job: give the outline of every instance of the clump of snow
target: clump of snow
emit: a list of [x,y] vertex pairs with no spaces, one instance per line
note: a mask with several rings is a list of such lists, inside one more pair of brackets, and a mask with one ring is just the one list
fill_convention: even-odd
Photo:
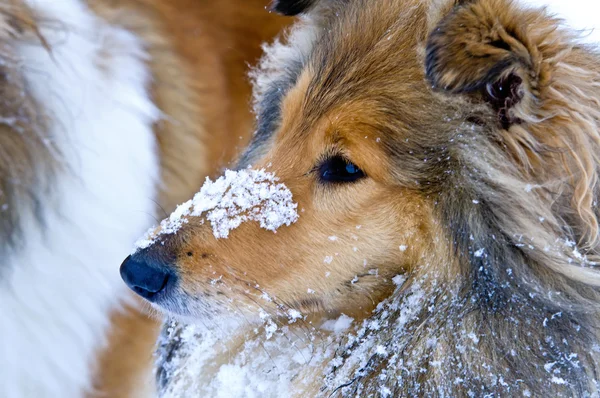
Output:
[[375,350],[376,354],[383,357],[387,357],[388,355],[388,353],[385,347],[381,345],[377,345]]
[[332,320],[328,320],[323,323],[320,328],[324,330],[333,332],[337,334],[345,331],[350,328],[354,320],[354,319],[342,313],[339,318]]
[[479,337],[473,332],[469,332],[467,335],[467,337],[473,341],[473,343],[478,344],[479,342]]
[[551,380],[552,383],[557,384],[567,384],[567,383],[564,379],[559,377],[553,376]]
[[302,319],[303,317],[301,312],[297,310],[293,309],[289,309],[291,310],[288,310],[288,315],[289,323],[293,323],[297,321],[298,319]]
[[403,275],[397,275],[392,278],[393,283],[397,286],[399,286],[403,285],[406,280],[406,277]]
[[525,188],[525,190],[528,194],[529,193],[533,190],[533,186],[531,184],[527,184]]
[[227,238],[230,231],[238,227],[244,221],[257,221],[262,228],[275,232],[278,228],[284,225],[288,226],[298,220],[297,204],[293,202],[291,192],[273,173],[262,170],[245,169],[237,171],[227,170],[224,175],[214,181],[207,178],[200,191],[190,200],[182,204],[166,219],[161,222],[159,233],[156,228],[149,229],[145,237],[136,243],[136,249],[142,249],[148,247],[158,240],[161,235],[174,234],[188,221],[187,217],[203,217],[211,223],[215,238]]
[[483,257],[485,248],[480,248],[482,249],[477,250],[474,254],[475,257]]

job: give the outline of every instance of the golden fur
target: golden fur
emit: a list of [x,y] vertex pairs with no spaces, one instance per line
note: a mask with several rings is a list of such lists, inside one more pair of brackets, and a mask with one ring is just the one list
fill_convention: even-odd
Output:
[[[162,236],[159,243],[135,254],[136,261],[164,257],[178,279],[176,288],[156,303],[185,316],[215,319],[234,303],[245,313],[260,306],[282,317],[290,308],[302,311],[312,322],[343,313],[380,324],[340,339],[335,363],[319,363],[307,387],[298,376],[296,396],[481,396],[485,395],[582,396],[598,394],[600,274],[596,268],[599,252],[597,197],[600,148],[600,53],[577,43],[574,34],[561,28],[558,21],[539,10],[523,10],[509,0],[450,1],[446,0],[277,1],[276,9],[293,14],[303,9],[319,30],[310,51],[278,66],[288,74],[271,84],[281,96],[262,95],[258,99],[258,134],[239,165],[272,170],[290,189],[301,213],[297,223],[273,233],[250,223],[243,224],[226,239],[214,239],[208,221],[190,216],[178,233]],[[338,155],[362,169],[367,176],[352,183],[326,183],[318,173],[324,161]],[[209,314],[194,308],[196,301],[211,303]],[[397,288],[391,279],[402,274],[404,283]],[[264,292],[274,299],[269,302],[259,301]],[[377,347],[384,347],[390,355],[378,355]]]

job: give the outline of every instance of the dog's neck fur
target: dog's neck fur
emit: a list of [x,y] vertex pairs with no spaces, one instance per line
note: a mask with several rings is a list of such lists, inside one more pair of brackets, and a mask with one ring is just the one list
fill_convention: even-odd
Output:
[[[30,0],[28,4],[33,17],[38,21],[39,36],[22,31],[5,40],[16,59],[11,74],[22,78],[23,109],[5,108],[2,117],[8,123],[25,113],[23,123],[31,127],[37,119],[36,131],[26,132],[15,145],[20,151],[2,151],[9,135],[19,133],[17,123],[0,131],[0,181],[5,197],[0,196],[1,213],[0,240],[18,237],[6,250],[0,269],[0,396],[7,398],[36,397],[77,397],[90,387],[93,354],[103,345],[111,311],[119,306],[125,290],[117,270],[118,265],[130,250],[131,243],[151,223],[159,169],[153,126],[159,115],[148,94],[149,75],[142,44],[133,34],[99,20],[81,0]],[[10,164],[27,168],[21,174],[8,172]],[[25,190],[30,183],[36,183],[36,192]],[[26,175],[20,187],[14,178]]]

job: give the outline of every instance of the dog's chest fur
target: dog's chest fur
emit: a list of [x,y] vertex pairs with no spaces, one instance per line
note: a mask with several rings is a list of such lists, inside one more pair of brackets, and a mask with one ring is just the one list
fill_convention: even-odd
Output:
[[3,261],[0,282],[0,396],[7,398],[38,397],[77,397],[90,386],[93,364],[88,362],[103,345],[109,322],[109,315],[127,294],[118,272],[119,263],[129,252],[133,242],[152,222],[159,165],[152,126],[160,115],[148,95],[149,73],[145,64],[145,53],[141,42],[130,33],[99,20],[80,0],[28,0],[29,5],[42,22],[39,30],[51,48],[50,52],[37,42],[24,40],[16,45],[24,72],[26,85],[48,119],[48,137],[57,149],[58,170],[49,193],[38,198],[43,226],[32,212],[16,208],[21,228],[23,244],[13,249]]

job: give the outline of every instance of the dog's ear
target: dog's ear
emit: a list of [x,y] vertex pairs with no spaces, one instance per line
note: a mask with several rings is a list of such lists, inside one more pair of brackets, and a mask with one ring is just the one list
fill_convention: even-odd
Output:
[[271,5],[271,10],[275,11],[281,14],[289,16],[294,16],[307,11],[318,1],[316,0],[274,0]]
[[484,97],[498,112],[501,123],[506,127],[514,122],[510,109],[523,101],[534,97],[545,77],[542,65],[542,55],[536,43],[542,42],[544,33],[551,34],[554,27],[551,21],[538,11],[521,9],[508,0],[476,0],[462,3],[454,8],[434,29],[428,39],[426,53],[426,76],[435,88],[454,93],[468,93],[480,91]]

